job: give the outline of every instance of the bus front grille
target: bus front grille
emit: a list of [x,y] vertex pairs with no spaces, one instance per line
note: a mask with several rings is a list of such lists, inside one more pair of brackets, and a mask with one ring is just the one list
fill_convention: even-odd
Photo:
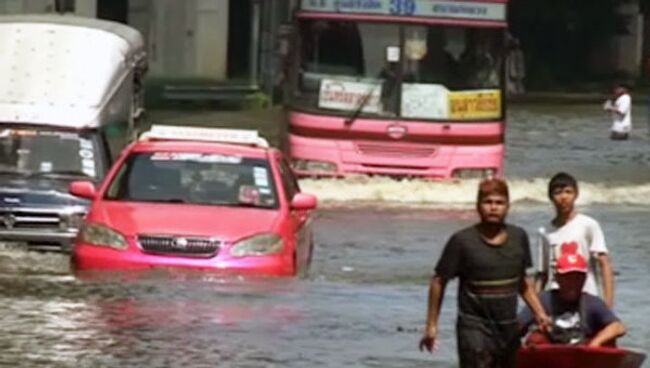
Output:
[[374,143],[365,142],[361,143],[356,143],[356,147],[358,152],[364,155],[373,156],[408,158],[425,158],[433,156],[436,152],[436,148],[431,146],[409,144],[409,145],[390,143]]

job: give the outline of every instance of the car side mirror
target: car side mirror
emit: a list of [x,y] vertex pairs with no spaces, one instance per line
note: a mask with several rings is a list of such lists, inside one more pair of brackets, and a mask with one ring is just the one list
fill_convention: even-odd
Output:
[[313,195],[304,193],[296,193],[293,198],[290,205],[291,209],[298,210],[311,210],[316,208],[317,204],[317,197]]
[[96,190],[94,184],[90,181],[73,181],[69,186],[69,193],[75,196],[91,200],[96,198]]

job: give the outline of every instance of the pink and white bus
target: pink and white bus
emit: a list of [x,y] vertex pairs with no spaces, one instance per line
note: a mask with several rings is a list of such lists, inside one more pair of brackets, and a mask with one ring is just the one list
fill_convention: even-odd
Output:
[[352,173],[439,178],[465,178],[503,174],[505,114],[504,108],[506,15],[507,0],[301,0],[296,13],[296,27],[288,83],[289,150],[296,173],[302,176],[341,176]]

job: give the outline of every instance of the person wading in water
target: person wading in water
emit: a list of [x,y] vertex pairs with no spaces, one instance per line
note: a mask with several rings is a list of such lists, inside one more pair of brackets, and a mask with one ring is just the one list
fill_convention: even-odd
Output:
[[447,281],[459,277],[458,302],[458,314],[456,327],[459,362],[461,368],[483,367],[498,368],[515,366],[516,352],[520,345],[517,315],[517,298],[520,294],[534,313],[537,323],[543,329],[548,328],[550,321],[535,292],[532,281],[525,276],[532,264],[527,233],[519,227],[504,223],[509,209],[509,191],[506,183],[499,179],[486,179],[479,184],[477,209],[480,219],[479,223],[457,232],[449,239],[435,268],[435,273],[430,282],[427,318],[424,334],[419,344],[420,350],[425,349],[433,353],[438,335],[438,319]]
[[613,97],[605,102],[603,109],[611,114],[612,118],[612,124],[610,130],[610,138],[613,140],[628,140],[632,127],[632,116],[631,114],[632,102],[630,94],[627,88],[621,82],[614,87],[613,93]]
[[589,266],[583,291],[595,296],[601,295],[611,309],[614,304],[614,274],[613,267],[602,229],[598,221],[587,215],[580,213],[575,206],[579,193],[577,180],[571,175],[563,171],[553,176],[549,182],[548,193],[550,199],[555,208],[555,216],[550,223],[550,228],[548,232],[542,227],[541,257],[538,290],[549,289],[555,289],[559,287],[554,278],[555,272],[554,268],[555,262],[560,255],[563,248],[568,246],[575,247],[578,253],[587,260]]

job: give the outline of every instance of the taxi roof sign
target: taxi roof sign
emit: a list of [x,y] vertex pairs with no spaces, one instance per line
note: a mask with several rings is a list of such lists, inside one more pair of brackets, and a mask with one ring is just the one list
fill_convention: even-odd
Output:
[[264,138],[259,136],[258,131],[254,130],[215,128],[193,127],[163,125],[152,125],[149,131],[144,132],[139,139],[184,140],[226,143],[248,145],[268,148],[269,144]]

